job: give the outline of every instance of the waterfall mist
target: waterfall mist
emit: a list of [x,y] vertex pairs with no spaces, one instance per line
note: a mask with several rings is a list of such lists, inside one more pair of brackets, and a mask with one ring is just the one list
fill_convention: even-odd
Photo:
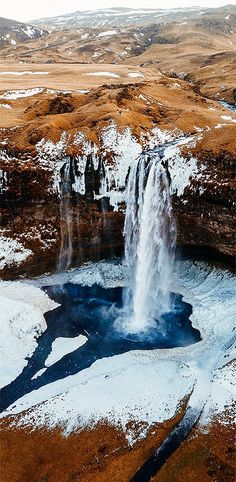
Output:
[[172,275],[176,237],[176,227],[172,212],[171,198],[168,174],[157,152],[142,155],[133,165],[129,175],[127,191],[127,205],[124,232],[125,238],[125,264],[134,270],[134,278],[131,286],[124,291],[124,303],[129,316],[129,322],[127,328],[131,332],[145,331],[148,327],[153,326],[163,313],[170,311],[170,286]]

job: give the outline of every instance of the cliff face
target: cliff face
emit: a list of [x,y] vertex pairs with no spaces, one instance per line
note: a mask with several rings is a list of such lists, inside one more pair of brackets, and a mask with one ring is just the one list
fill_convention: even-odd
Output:
[[235,254],[235,154],[229,154],[226,150],[219,153],[206,150],[203,146],[199,146],[200,148],[198,152],[194,148],[194,153],[197,157],[199,162],[204,164],[206,168],[200,184],[196,185],[194,192],[190,192],[186,189],[184,195],[184,199],[175,199],[175,209],[178,221],[178,239],[179,243],[185,246],[195,246],[203,249],[203,253],[207,254],[207,250],[212,249],[215,253],[226,255],[230,263]]
[[22,274],[33,275],[56,269],[59,255],[67,250],[69,235],[72,241],[72,264],[78,264],[82,261],[120,252],[123,246],[123,225],[125,209],[125,188],[130,166],[142,152],[157,148],[171,180],[174,209],[178,226],[178,244],[210,248],[229,257],[234,255],[233,237],[234,175],[235,149],[234,145],[236,116],[213,101],[208,101],[195,93],[182,80],[177,86],[175,80],[161,76],[159,81],[127,86],[103,86],[85,95],[43,94],[7,102],[22,120],[19,126],[1,130],[0,184],[1,192],[1,223],[0,240],[3,256],[0,260],[1,276],[10,277]]

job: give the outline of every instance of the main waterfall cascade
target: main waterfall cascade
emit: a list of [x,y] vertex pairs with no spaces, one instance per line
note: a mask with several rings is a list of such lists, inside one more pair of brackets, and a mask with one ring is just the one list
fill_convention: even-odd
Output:
[[172,275],[176,237],[176,227],[172,212],[170,189],[170,183],[167,170],[162,164],[158,152],[143,154],[131,168],[128,181],[127,194],[127,205],[124,231],[125,239],[125,264],[135,271],[132,285],[124,291],[124,302],[126,310],[129,314],[126,329],[132,332],[144,331],[152,326],[156,326],[156,322],[162,314],[171,311],[170,290],[170,283],[172,279]]
[[[117,329],[126,333],[137,333],[144,332],[151,328],[161,328],[161,319],[162,315],[171,311],[171,294],[170,285],[173,275],[173,266],[176,236],[176,227],[172,211],[170,188],[170,181],[167,168],[162,164],[162,157],[163,149],[158,149],[143,154],[131,165],[126,192],[126,213],[124,229],[125,245],[125,258],[124,263],[134,275],[129,287],[124,288],[122,309],[117,310]],[[71,203],[73,167],[69,156],[61,170],[60,192],[61,196],[60,208],[61,220],[61,244],[58,265],[58,271],[63,272],[71,266],[73,249],[72,243],[73,235],[73,216]]]
[[[124,229],[125,245],[125,257],[124,264],[134,272],[133,280],[128,288],[124,288],[122,313],[117,313],[117,329],[127,333],[136,333],[143,332],[152,327],[156,328],[163,314],[171,311],[171,292],[170,285],[173,275],[173,267],[176,236],[176,227],[172,211],[170,188],[170,181],[167,168],[163,165],[160,150],[153,150],[138,157],[131,167],[129,175],[126,193],[126,212]],[[60,185],[61,197],[60,209],[61,219],[61,245],[58,264],[58,271],[63,272],[71,266],[72,256],[73,221],[71,205],[72,183],[71,161],[68,157],[61,171],[61,181]]]

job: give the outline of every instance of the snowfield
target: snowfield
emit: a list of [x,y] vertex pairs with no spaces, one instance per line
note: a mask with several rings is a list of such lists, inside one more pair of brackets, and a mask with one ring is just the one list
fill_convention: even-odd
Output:
[[[193,307],[191,318],[193,325],[201,331],[202,341],[188,347],[147,351],[135,351],[99,360],[90,367],[76,374],[44,386],[24,396],[1,415],[20,414],[16,421],[12,418],[12,424],[34,427],[46,426],[53,427],[61,426],[65,434],[93,424],[103,419],[126,430],[126,425],[130,420],[144,423],[140,436],[145,436],[147,427],[157,422],[161,422],[174,416],[183,398],[191,393],[189,405],[202,411],[201,423],[204,428],[215,414],[221,415],[225,408],[233,402],[234,395],[232,381],[233,368],[232,364],[235,333],[234,328],[234,317],[236,290],[236,280],[230,272],[210,267],[204,263],[185,261],[177,265],[178,278],[173,283],[172,289],[183,294],[184,300],[191,303]],[[101,262],[87,265],[79,269],[68,272],[62,280],[84,284],[100,283],[103,287],[121,286],[127,283],[127,273],[121,265]],[[77,340],[64,342],[59,338],[54,344],[46,365],[54,363],[65,353],[70,352],[86,341],[77,336]],[[16,284],[22,291],[32,289],[42,294],[44,303],[47,296],[38,289],[43,284],[62,283],[61,274],[35,279],[32,287],[22,283]],[[17,343],[15,357],[23,362],[22,352]],[[130,444],[134,439],[134,434],[130,429],[126,434]],[[16,283],[8,283],[9,293],[15,290]],[[16,334],[10,335],[8,330],[9,343],[17,338]],[[11,371],[5,375],[9,379],[15,375]],[[38,311],[35,320],[40,320]],[[24,310],[17,304],[17,310]]]
[[0,284],[0,306],[1,320],[0,324],[1,328],[0,343],[0,387],[7,385],[19,375],[27,363],[26,357],[32,354],[36,346],[36,339],[46,328],[46,323],[43,314],[57,306],[43,291],[36,287],[18,282],[2,282]]

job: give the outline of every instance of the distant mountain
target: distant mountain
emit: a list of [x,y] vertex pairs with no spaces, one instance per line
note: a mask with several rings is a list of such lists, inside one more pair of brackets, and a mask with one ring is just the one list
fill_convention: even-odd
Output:
[[228,5],[217,9],[196,7],[186,8],[164,9],[145,9],[113,8],[97,10],[79,11],[59,16],[34,20],[31,23],[35,25],[45,26],[51,29],[78,28],[90,28],[136,26],[151,23],[167,23],[175,21],[182,21],[202,17],[211,14],[221,14],[225,13],[226,16],[232,13],[236,13],[236,6]]
[[[159,68],[176,70],[182,72],[189,73],[192,69],[191,64],[198,65],[205,62],[205,56],[226,52],[231,52],[232,62],[236,47],[236,15],[232,12],[236,11],[233,7],[224,7],[224,8],[204,10],[212,12],[207,14],[200,12],[196,16],[196,9],[190,9],[194,18],[191,18],[188,8],[189,17],[186,21],[186,10],[182,10],[182,18],[177,22],[153,22],[138,26],[106,27],[77,27],[73,26],[64,28],[53,29],[47,36],[21,43],[16,46],[11,45],[1,50],[0,55],[1,60],[11,58],[16,61],[46,63],[64,62],[69,63],[110,63],[114,64],[129,63],[140,65],[156,64]],[[126,13],[131,11],[127,9],[118,9]],[[184,60],[188,59],[187,66]],[[95,17],[99,12],[94,12]]]
[[0,17],[0,48],[9,45],[16,45],[16,44],[34,39],[38,39],[48,34],[48,33],[45,29],[35,26]]
[[[143,14],[145,23],[141,25],[126,25],[118,26],[108,25],[97,27],[85,27],[82,20],[76,28],[77,14],[60,17],[60,21],[57,27],[43,23],[52,32],[45,34],[45,30],[39,29],[39,38],[32,38],[31,34],[28,41],[19,42],[15,45],[10,34],[8,40],[9,44],[0,50],[0,61],[6,61],[30,63],[99,64],[126,64],[138,67],[150,67],[177,78],[184,79],[195,85],[195,89],[205,95],[216,96],[234,103],[236,98],[235,81],[236,35],[236,6],[227,6],[222,8],[212,9],[177,9],[166,11],[166,16],[158,17],[157,10],[151,14],[149,10],[132,10],[134,24]],[[125,9],[110,9],[102,11],[86,12],[82,14],[86,21],[101,22],[99,15],[108,19],[116,14],[116,22],[120,17],[129,19],[131,10]],[[24,33],[27,26],[23,25]],[[69,16],[72,23],[69,26]]]

